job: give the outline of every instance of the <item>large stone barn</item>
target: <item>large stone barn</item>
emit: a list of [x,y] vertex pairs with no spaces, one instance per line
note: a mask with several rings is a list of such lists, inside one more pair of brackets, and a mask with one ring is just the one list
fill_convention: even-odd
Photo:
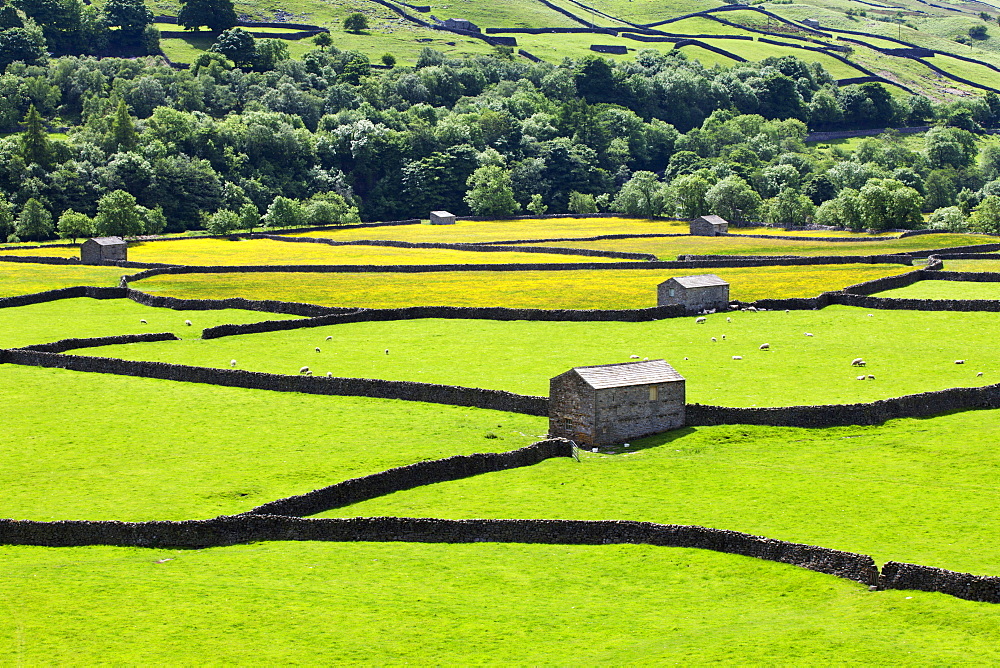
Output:
[[689,231],[690,235],[713,236],[728,233],[728,222],[724,219],[715,215],[708,215],[699,217],[691,221]]
[[689,312],[700,312],[708,310],[727,310],[729,303],[729,283],[714,274],[670,278],[658,285],[658,306],[675,305],[684,305]]
[[114,262],[127,260],[127,243],[121,237],[101,237],[88,239],[81,246],[81,262],[85,264],[94,265],[109,264]]
[[549,432],[552,437],[563,437],[574,441],[581,446],[596,446],[621,443],[637,438],[682,427],[685,421],[685,379],[664,360],[647,361],[575,368],[550,379]]

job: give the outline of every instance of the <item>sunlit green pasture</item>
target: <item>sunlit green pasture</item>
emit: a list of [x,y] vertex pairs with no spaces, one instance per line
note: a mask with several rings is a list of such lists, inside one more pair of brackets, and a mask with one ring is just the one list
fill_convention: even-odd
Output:
[[263,320],[292,319],[296,316],[233,309],[217,310],[183,311],[144,306],[127,299],[101,300],[78,298],[0,309],[0,348],[9,348],[54,341],[67,338],[80,338],[156,332],[172,332],[181,338],[198,338],[204,328],[226,323],[248,323]]
[[[549,379],[571,367],[626,362],[633,358],[665,359],[686,377],[689,402],[738,406],[762,406],[864,402],[923,391],[1000,383],[1000,315],[989,313],[870,311],[848,307],[831,307],[818,311],[711,314],[706,324],[696,324],[694,317],[642,323],[489,321],[432,319],[348,324],[263,334],[86,349],[78,353],[226,368],[234,358],[244,369],[290,374],[307,364],[315,373],[453,384],[547,396]],[[860,356],[869,363],[863,370],[850,366]],[[875,375],[877,380],[857,381],[859,373]],[[770,343],[770,351],[758,350],[762,343]]]
[[[5,492],[0,500],[0,517],[42,520],[70,519],[171,520],[205,518],[241,512],[269,501],[415,461],[469,453],[512,449],[532,443],[548,430],[545,419],[476,409],[412,402],[274,392],[0,364],[0,383],[4,400],[4,427],[0,436],[0,484]],[[500,438],[486,439],[489,432]]]
[[609,216],[598,218],[566,218],[483,221],[459,221],[453,225],[436,225],[422,224],[391,226],[377,226],[349,229],[332,228],[288,236],[303,236],[341,240],[372,240],[377,239],[419,242],[469,243],[496,241],[586,237],[610,234],[688,234],[689,223],[685,221],[632,219]]
[[48,549],[40,547],[0,548],[4,576],[0,581],[0,640],[9,663],[81,665],[114,661],[133,664],[436,664],[575,665],[673,663],[902,664],[996,662],[1000,657],[996,640],[1000,608],[935,594],[905,591],[870,592],[857,583],[783,564],[699,550],[628,545],[582,546],[489,544],[326,543],[281,542],[187,551],[98,547]]
[[[543,245],[550,246],[648,253],[655,255],[662,260],[675,260],[681,254],[708,255],[792,255],[802,256],[835,255],[879,255],[981,244],[997,244],[997,238],[984,235],[946,234],[934,234],[913,236],[904,238],[888,238],[883,241],[846,241],[832,242],[791,239],[762,239],[731,234],[717,237],[699,236],[617,239],[609,240],[548,242]],[[765,234],[781,234],[781,231],[759,232]]]
[[0,297],[28,294],[53,289],[83,285],[114,287],[118,285],[120,275],[134,271],[115,267],[52,265],[6,262],[0,262]]
[[1000,254],[997,254],[997,260],[948,260],[944,261],[944,269],[948,271],[965,272],[996,272],[1000,271]]
[[1000,435],[1000,411],[971,411],[921,420],[895,420],[881,427],[852,427],[825,429],[772,428],[735,425],[706,428],[690,428],[638,440],[605,456],[587,452],[580,464],[570,460],[550,460],[531,468],[491,474],[402,492],[329,512],[324,516],[427,516],[453,518],[494,518],[627,519],[728,528],[781,539],[870,554],[881,564],[890,559],[988,575],[1000,574],[1000,549],[993,538],[1000,523],[1000,506],[992,492],[1000,467],[1000,454],[992,445]]
[[[973,299],[1000,300],[1000,282],[935,281],[921,281],[910,286],[876,293],[876,297],[899,298],[934,299]],[[978,269],[978,271],[997,271],[1000,267],[995,266],[988,269]]]
[[[294,301],[332,306],[387,307],[427,305],[594,309],[640,308],[656,306],[656,286],[670,277],[703,274],[706,270],[662,270],[638,268],[634,269],[534,271],[460,271],[408,273],[391,272],[339,273],[268,272],[264,273],[199,273],[154,276],[131,284],[135,289],[167,296],[202,299],[232,297]],[[731,283],[731,298],[749,301],[765,298],[810,297],[825,291],[837,290],[858,282],[903,273],[911,268],[899,265],[855,265],[846,264],[714,269],[715,273]]]

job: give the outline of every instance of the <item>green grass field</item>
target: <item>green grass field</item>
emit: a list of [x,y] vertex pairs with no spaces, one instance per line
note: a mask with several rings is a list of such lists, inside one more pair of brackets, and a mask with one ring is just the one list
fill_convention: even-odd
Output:
[[[636,441],[610,455],[587,454],[579,464],[571,460],[550,460],[533,467],[496,473],[406,491],[321,514],[325,516],[427,516],[451,518],[492,518],[625,519],[719,527],[872,555],[879,564],[891,559],[989,575],[1000,572],[1000,554],[991,538],[1000,519],[1000,505],[983,497],[1000,471],[1000,454],[982,444],[1000,435],[1000,411],[974,411],[922,420],[897,420],[880,427],[854,427],[817,430],[736,425],[686,429]],[[966,437],[975,430],[978,439]]]
[[[203,299],[233,296],[303,302],[323,305],[383,308],[417,305],[480,306],[499,305],[528,308],[644,308],[656,305],[656,285],[671,277],[706,273],[698,270],[662,270],[638,268],[607,270],[425,272],[417,274],[403,273],[292,273],[274,272],[249,274],[223,273],[160,275],[131,284],[135,289],[166,296]],[[713,272],[732,283],[731,298],[748,301],[764,298],[811,297],[825,291],[836,290],[858,282],[901,273],[911,269],[900,265],[848,265],[844,264],[745,268],[719,268]]]
[[934,594],[900,591],[870,592],[855,583],[781,564],[696,550],[637,546],[595,546],[285,543],[267,543],[206,550],[175,551],[114,548],[0,548],[5,577],[0,580],[0,642],[9,663],[84,665],[109,661],[136,664],[454,664],[578,665],[671,663],[708,664],[949,664],[997,661],[996,627],[1000,622],[1000,608]]
[[[350,478],[425,459],[517,448],[531,443],[548,428],[545,419],[476,409],[398,401],[271,392],[2,364],[0,374],[4,397],[5,428],[0,438],[0,482],[4,490],[0,516],[18,519],[52,520],[61,519],[182,520],[238,513],[274,499],[305,492]],[[85,413],[104,415],[104,419],[82,420]],[[491,432],[502,438],[484,438]]]
[[[942,281],[921,281],[910,286],[878,293],[874,296],[893,298],[944,299],[980,299],[995,300],[1000,299],[1000,283],[986,282]],[[980,269],[977,271],[984,271],[987,269]]]
[[[294,375],[305,364],[319,374],[442,383],[505,390],[525,394],[548,395],[548,379],[572,367],[630,361],[630,356],[665,359],[687,378],[687,397],[690,402],[736,406],[761,406],[864,402],[930,390],[1000,383],[1000,325],[994,313],[870,311],[848,307],[829,307],[820,311],[715,314],[700,326],[691,318],[642,323],[501,322],[480,320],[418,320],[350,324],[216,339],[138,344],[81,350],[78,354],[161,361],[224,368],[235,358],[244,369]],[[863,373],[875,375],[876,381],[857,381],[858,370],[849,365],[858,356],[869,362]],[[757,350],[762,343],[770,343],[770,351]],[[965,365],[954,365],[956,359],[966,359]]]

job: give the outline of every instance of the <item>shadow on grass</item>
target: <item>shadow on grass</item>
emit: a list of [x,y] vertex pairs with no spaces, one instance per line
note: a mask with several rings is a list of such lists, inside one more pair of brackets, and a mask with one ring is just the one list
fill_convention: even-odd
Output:
[[684,427],[682,428],[638,439],[628,442],[628,448],[623,444],[618,444],[599,447],[599,453],[609,455],[615,455],[626,454],[658,447],[669,444],[676,440],[692,435],[698,430],[694,427]]

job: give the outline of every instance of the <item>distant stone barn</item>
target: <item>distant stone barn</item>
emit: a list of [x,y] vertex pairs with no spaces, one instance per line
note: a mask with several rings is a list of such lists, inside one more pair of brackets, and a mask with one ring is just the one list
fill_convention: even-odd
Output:
[[81,262],[85,264],[94,265],[109,264],[114,262],[127,260],[127,243],[121,237],[101,237],[89,239],[81,245]]
[[729,303],[729,283],[714,274],[670,278],[658,285],[658,306],[675,305],[684,305],[688,311],[693,313],[708,310],[724,311],[728,309]]
[[728,233],[728,222],[724,219],[715,215],[708,215],[699,217],[691,221],[689,231],[690,235],[713,236]]
[[550,380],[549,434],[553,437],[563,437],[574,441],[581,446],[597,446],[621,443],[634,439],[682,427],[685,421],[685,379],[664,360],[647,361],[574,368]]
[[456,216],[447,211],[431,211],[429,220],[431,225],[447,225],[456,224]]

